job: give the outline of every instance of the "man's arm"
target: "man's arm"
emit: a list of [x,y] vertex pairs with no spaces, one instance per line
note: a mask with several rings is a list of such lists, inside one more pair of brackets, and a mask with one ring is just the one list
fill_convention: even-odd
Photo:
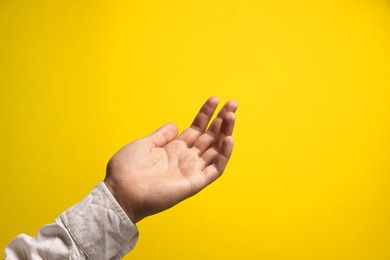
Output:
[[59,216],[53,224],[47,225],[41,228],[34,238],[22,234],[15,238],[5,249],[5,260],[22,259],[46,259],[51,260],[62,259],[75,259],[79,260],[88,259],[99,259],[103,260],[112,259],[120,259],[126,254],[133,249],[138,239],[138,230],[130,220],[111,194],[104,182],[101,182],[86,198]]
[[54,224],[44,226],[33,239],[25,235],[20,235],[11,242],[5,250],[5,259],[119,259],[135,247],[138,237],[138,231],[134,224],[144,218],[167,209],[198,192],[218,178],[223,172],[229,160],[233,147],[232,134],[235,122],[235,112],[238,104],[232,100],[226,103],[212,123],[208,126],[218,104],[218,98],[210,98],[204,104],[195,118],[191,126],[178,136],[177,127],[173,124],[167,124],[148,136],[126,145],[111,158],[107,166],[106,178],[82,201],[63,213]]

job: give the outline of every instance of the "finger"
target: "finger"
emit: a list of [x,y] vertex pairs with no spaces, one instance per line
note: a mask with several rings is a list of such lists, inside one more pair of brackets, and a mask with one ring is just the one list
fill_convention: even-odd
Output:
[[199,129],[200,132],[205,132],[213,114],[214,114],[219,102],[217,98],[215,97],[210,97],[201,108],[194,120],[191,126],[191,127]]
[[200,156],[207,150],[212,146],[214,146],[216,150],[219,150],[222,141],[225,136],[231,136],[233,132],[234,127],[236,118],[234,113],[233,112],[229,112],[225,114],[224,113],[224,118],[221,125],[220,130],[217,136],[216,136],[211,132],[207,132],[197,138],[192,147],[198,151],[198,155]]
[[207,185],[211,183],[221,176],[221,175],[225,169],[228,162],[232,153],[234,141],[233,142],[233,137],[229,136],[228,136],[226,137],[225,137],[222,143],[221,148],[219,152],[215,157],[214,163],[206,167],[203,171],[207,181]]
[[187,143],[187,146],[191,147],[192,145],[199,136],[203,133],[204,133],[217,106],[219,101],[216,97],[210,97],[204,104],[201,108],[194,120],[190,128],[187,129],[177,138]]
[[236,115],[233,112],[229,112],[225,114],[221,125],[220,130],[218,134],[221,134],[226,136],[230,136],[232,135],[236,119]]
[[195,149],[198,153],[199,157],[200,156],[214,144],[215,140],[215,136],[211,134],[207,133],[203,133],[199,138],[197,138],[192,147],[192,149]]
[[216,149],[216,150],[220,150],[220,148],[222,144],[222,142],[226,136],[231,136],[233,132],[235,123],[236,121],[236,117],[234,113],[233,112],[229,112],[225,114],[219,130],[219,132],[216,138],[214,145]]
[[197,129],[190,127],[183,131],[178,138],[178,140],[181,140],[185,142],[187,146],[188,147],[192,147],[194,143],[203,133],[201,132]]
[[229,112],[233,112],[233,113],[237,110],[238,106],[237,102],[233,101],[228,101],[222,108],[219,112],[217,116],[213,121],[207,131],[213,133],[213,134],[217,134],[219,131],[223,120],[224,114],[228,113]]
[[205,168],[210,165],[213,164],[216,158],[219,153],[218,152],[214,147],[211,147],[205,151],[202,155],[201,157],[205,163],[204,166]]
[[177,137],[178,131],[177,127],[174,123],[170,123],[163,126],[145,138],[146,139],[153,143],[156,147],[161,147],[167,144],[172,141]]

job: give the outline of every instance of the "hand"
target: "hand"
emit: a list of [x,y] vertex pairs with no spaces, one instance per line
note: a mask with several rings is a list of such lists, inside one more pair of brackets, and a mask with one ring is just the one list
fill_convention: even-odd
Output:
[[230,101],[225,104],[209,127],[207,127],[218,104],[218,98],[212,97],[202,106],[190,127],[183,131],[179,137],[177,127],[172,123],[163,126],[148,136],[130,143],[117,152],[110,160],[107,166],[105,182],[108,188],[129,217],[135,223],[148,216],[170,208],[183,200],[195,194],[214,181],[222,174],[228,162],[232,152],[233,146],[232,134],[235,122],[235,112],[238,106],[236,102]]

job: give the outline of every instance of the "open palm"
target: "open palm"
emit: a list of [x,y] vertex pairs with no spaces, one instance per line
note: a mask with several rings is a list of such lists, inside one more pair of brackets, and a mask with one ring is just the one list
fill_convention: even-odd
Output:
[[135,141],[125,146],[112,157],[108,164],[105,182],[121,206],[133,222],[137,222],[145,217],[162,211],[195,194],[219,177],[225,169],[233,149],[233,141],[232,134],[235,122],[235,112],[237,108],[237,103],[233,101],[227,102],[208,128],[210,120],[218,104],[218,99],[213,97],[207,100],[200,110],[190,127],[179,136],[177,127],[173,123],[165,125],[147,137]]

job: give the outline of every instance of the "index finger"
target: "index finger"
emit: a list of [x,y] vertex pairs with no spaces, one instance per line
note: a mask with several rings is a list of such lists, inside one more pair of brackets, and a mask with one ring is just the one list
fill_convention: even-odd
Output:
[[178,138],[178,139],[184,141],[190,148],[195,141],[199,136],[205,132],[210,121],[218,105],[219,101],[216,97],[211,97],[204,103],[193,121],[190,127],[182,132]]
[[191,127],[195,128],[201,132],[204,133],[218,105],[219,101],[216,97],[210,97],[204,104],[201,108],[194,120],[191,126]]

